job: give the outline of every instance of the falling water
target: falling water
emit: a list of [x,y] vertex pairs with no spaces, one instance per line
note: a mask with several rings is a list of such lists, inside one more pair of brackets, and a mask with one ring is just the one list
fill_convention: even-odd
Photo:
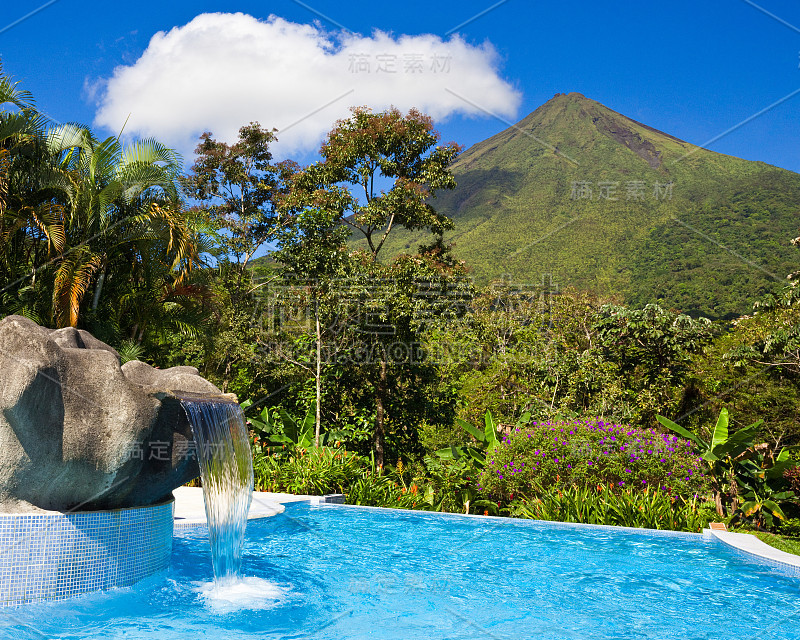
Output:
[[202,482],[215,580],[219,582],[240,576],[242,550],[247,517],[251,502],[254,483],[251,453],[243,413],[237,402],[187,396],[181,398],[181,403],[188,417],[196,444]]

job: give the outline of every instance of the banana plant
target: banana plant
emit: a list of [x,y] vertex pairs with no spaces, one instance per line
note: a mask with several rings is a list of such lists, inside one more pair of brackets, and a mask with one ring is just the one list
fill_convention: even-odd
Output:
[[[729,417],[727,409],[722,408],[710,440],[705,440],[662,416],[657,416],[657,420],[667,428],[695,442],[701,450],[700,457],[709,464],[712,476],[712,483],[718,515],[725,516],[721,498],[725,493],[734,495],[732,504],[734,518],[744,516],[771,526],[774,517],[781,519],[785,517],[779,505],[783,501],[791,499],[794,494],[785,494],[776,487],[781,484],[784,471],[796,464],[791,458],[792,447],[786,447],[773,459],[766,455],[766,445],[754,446],[756,434],[763,419],[731,434],[729,430]],[[737,498],[744,498],[744,503],[739,506]]]
[[760,420],[732,434],[729,431],[729,416],[727,408],[722,408],[710,440],[704,440],[696,434],[660,415],[656,416],[657,420],[663,425],[672,431],[694,442],[701,449],[700,457],[708,463],[714,463],[732,458],[736,458],[753,446],[757,430],[764,421]]
[[[257,435],[261,442],[267,442],[271,446],[285,446],[305,449],[314,447],[316,418],[315,409],[315,404],[313,400],[304,417],[299,422],[284,409],[268,407],[263,408],[257,418],[253,417],[248,418],[249,425]],[[240,404],[245,413],[252,405],[252,401],[248,400]],[[324,446],[327,434],[322,434],[320,444]]]
[[[495,420],[490,410],[487,411],[484,417],[484,428],[483,430],[459,418],[455,422],[471,435],[477,441],[477,445],[466,446],[458,445],[453,445],[437,451],[436,455],[443,459],[451,459],[456,460],[464,456],[472,458],[478,467],[483,468],[487,453],[491,452],[502,440],[502,435],[499,430],[499,424]],[[522,427],[530,421],[530,413],[525,413],[518,421],[516,427]]]
[[767,455],[766,447],[756,447],[745,460],[740,463],[740,472],[743,503],[736,509],[733,519],[747,519],[759,526],[773,527],[774,519],[785,520],[786,516],[780,506],[784,503],[792,501],[796,498],[794,491],[785,490],[784,471],[797,465],[791,454],[799,447],[784,447],[774,459]]

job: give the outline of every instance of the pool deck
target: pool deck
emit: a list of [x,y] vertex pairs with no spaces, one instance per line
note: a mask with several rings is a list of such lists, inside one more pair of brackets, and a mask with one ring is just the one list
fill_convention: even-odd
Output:
[[702,532],[707,539],[715,539],[735,550],[746,557],[755,557],[771,565],[776,566],[794,575],[800,576],[800,556],[785,552],[768,545],[754,535],[707,529]]
[[[181,487],[173,491],[175,501],[174,522],[176,528],[203,526],[207,524],[203,494],[202,488],[192,487]],[[282,513],[285,509],[284,504],[292,502],[304,502],[317,503],[331,501],[329,496],[296,495],[283,493],[253,492],[253,498],[247,519],[254,519],[270,517]]]

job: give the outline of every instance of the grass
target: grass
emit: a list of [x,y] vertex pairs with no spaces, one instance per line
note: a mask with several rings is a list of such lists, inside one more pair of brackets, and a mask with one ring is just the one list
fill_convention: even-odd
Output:
[[800,539],[796,538],[790,538],[765,532],[750,532],[767,544],[782,551],[800,556]]
[[736,529],[735,533],[745,533],[754,535],[763,542],[773,547],[782,551],[800,556],[800,538],[792,538],[766,532],[756,531],[741,529]]

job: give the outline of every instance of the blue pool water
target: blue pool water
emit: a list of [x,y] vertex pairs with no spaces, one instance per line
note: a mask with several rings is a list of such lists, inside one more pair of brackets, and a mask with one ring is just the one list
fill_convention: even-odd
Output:
[[206,532],[197,529],[176,538],[171,571],[130,588],[66,601],[0,611],[0,637],[18,639],[64,638],[176,640],[275,638],[353,639],[380,638],[411,640],[505,638],[627,640],[775,639],[800,640],[800,579],[782,575],[777,569],[747,561],[722,546],[693,535],[657,535],[636,531],[412,512],[294,503],[282,515],[249,523],[243,559],[244,581],[215,589]]

